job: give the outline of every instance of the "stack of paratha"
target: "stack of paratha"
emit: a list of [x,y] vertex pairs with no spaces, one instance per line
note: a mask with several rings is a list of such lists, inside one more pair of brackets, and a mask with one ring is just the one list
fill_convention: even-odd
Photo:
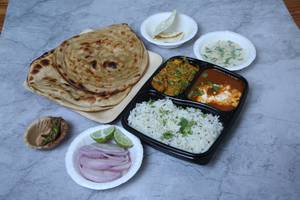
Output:
[[92,112],[108,109],[122,101],[130,91],[132,86],[142,77],[148,65],[148,53],[142,42],[130,28],[127,24],[118,24],[94,31],[75,36],[65,41],[55,49],[46,53],[32,62],[27,79],[26,84],[27,88],[34,92],[53,100],[60,104],[73,109]]

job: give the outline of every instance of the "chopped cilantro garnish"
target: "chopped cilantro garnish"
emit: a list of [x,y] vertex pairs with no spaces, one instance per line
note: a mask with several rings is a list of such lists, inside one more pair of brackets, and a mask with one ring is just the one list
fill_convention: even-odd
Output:
[[164,115],[166,115],[170,112],[167,110],[163,110],[165,109],[161,108],[160,107],[159,112],[162,116]]
[[194,121],[190,121],[185,118],[182,117],[180,120],[179,124],[177,125],[180,125],[180,130],[179,130],[182,135],[183,136],[187,136],[188,134],[192,134],[192,127],[195,123]]
[[218,91],[221,89],[221,86],[218,84],[213,83],[212,86],[213,90],[217,92]]
[[201,77],[206,78],[208,77],[208,74],[205,72],[201,74]]
[[164,132],[161,138],[163,139],[167,139],[167,140],[172,138],[174,136],[172,132],[173,131],[168,131]]
[[166,81],[169,83],[167,84],[174,85],[175,82],[171,80]]
[[177,68],[175,72],[175,76],[179,77],[180,75],[181,77],[182,73],[180,69],[181,68]]
[[199,88],[196,88],[192,91],[191,95],[196,97],[197,96],[202,96],[204,94],[203,90]]
[[197,70],[193,70],[191,73],[194,75],[199,71]]
[[148,101],[149,106],[150,105],[153,105],[155,101],[151,99]]
[[184,80],[180,82],[182,83],[181,84],[182,88],[186,88],[189,84],[189,82]]
[[210,86],[214,85],[212,84],[214,83],[208,80],[204,82],[206,83],[205,84],[209,85]]

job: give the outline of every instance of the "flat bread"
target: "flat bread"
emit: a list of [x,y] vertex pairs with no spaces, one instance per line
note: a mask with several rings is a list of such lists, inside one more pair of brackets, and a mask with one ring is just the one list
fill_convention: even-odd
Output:
[[[125,84],[119,83],[118,87],[105,92],[98,92],[98,90],[90,91],[83,86],[82,85],[81,78],[86,79],[93,77],[95,82],[97,80],[92,74],[80,72],[82,73],[77,80],[75,75],[73,82],[65,76],[65,72],[59,71],[57,65],[58,57],[63,55],[57,55],[57,50],[61,48],[61,45],[53,50],[44,54],[31,63],[27,79],[25,83],[26,88],[33,92],[46,97],[62,105],[76,110],[83,111],[92,112],[110,109],[111,108],[121,102],[131,90],[131,86],[137,81],[135,76],[131,76],[132,65],[127,66],[128,72],[127,80],[125,75],[121,77]],[[136,68],[140,69],[140,78],[146,69],[145,62],[148,64],[148,55],[147,51],[142,50],[144,55],[143,60],[139,63],[143,65]],[[116,70],[111,72],[114,79],[106,79],[107,82],[113,85],[117,78],[120,71]],[[109,60],[115,57],[111,54],[104,54],[105,51],[102,50],[103,55],[107,55],[105,58]],[[83,56],[78,54],[82,63],[89,62],[88,58],[85,60]],[[93,46],[88,48],[96,54],[98,49],[92,45]],[[68,58],[68,56],[64,55],[63,56],[65,60],[73,60]],[[98,60],[104,59],[100,55],[97,56]],[[95,73],[101,74],[99,71],[95,70]],[[102,90],[102,85],[97,86]],[[70,54],[72,55],[67,54],[71,57],[76,55]],[[112,32],[112,37],[114,37],[114,32]],[[127,26],[120,25],[125,28]],[[100,40],[103,38],[98,36]],[[97,37],[94,34],[93,37]],[[93,83],[92,81],[87,83]],[[137,52],[137,54],[141,54]]]
[[143,44],[127,24],[117,24],[101,29],[79,35],[72,38],[62,43],[59,47],[55,49],[56,66],[58,71],[68,83],[81,90],[103,95],[110,95],[122,91],[136,83],[141,77],[143,75],[148,64],[148,54]]
[[53,66],[54,57],[53,53],[49,53],[35,60],[32,64],[29,73],[27,81],[27,87],[32,91],[37,93],[57,102],[62,105],[78,110],[85,111],[97,111],[104,110],[108,109],[117,104],[127,95],[130,90],[130,88],[111,96],[106,96],[88,93],[77,89],[71,86],[68,82],[64,80]]

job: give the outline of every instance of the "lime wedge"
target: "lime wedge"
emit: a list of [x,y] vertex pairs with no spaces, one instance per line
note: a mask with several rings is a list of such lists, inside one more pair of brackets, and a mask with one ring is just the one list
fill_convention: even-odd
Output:
[[129,148],[133,146],[133,144],[131,140],[118,129],[115,129],[114,134],[114,139],[118,145],[125,148]]
[[91,138],[95,140],[96,142],[100,143],[104,143],[111,139],[113,136],[114,130],[115,132],[115,127],[113,126],[110,127],[103,130],[99,130],[91,134]]

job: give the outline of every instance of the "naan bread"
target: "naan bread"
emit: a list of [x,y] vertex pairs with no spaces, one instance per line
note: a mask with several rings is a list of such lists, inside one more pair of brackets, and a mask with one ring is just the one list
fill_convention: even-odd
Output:
[[110,95],[122,91],[136,83],[141,77],[143,75],[148,64],[148,54],[143,44],[127,24],[119,24],[117,25],[113,25],[103,29],[90,32],[74,37],[62,43],[54,52],[56,60],[56,67],[61,76],[63,76],[68,83],[81,90],[103,95]]
[[[140,49],[143,53],[143,59],[139,61],[139,65],[126,65],[128,71],[127,76],[123,73],[122,77],[118,76],[121,70],[111,70],[110,75],[115,78],[111,79],[103,75],[106,81],[102,80],[105,86],[110,85],[117,85],[117,88],[105,87],[110,89],[103,91],[103,85],[99,85],[95,76],[96,74],[101,76],[101,72],[105,73],[107,71],[96,68],[97,70],[93,69],[93,73],[85,73],[79,70],[81,74],[76,76],[72,73],[72,79],[69,79],[65,72],[59,69],[58,65],[65,63],[64,61],[58,62],[59,58],[63,57],[68,62],[77,56],[80,58],[81,63],[88,63],[89,61],[85,53],[84,56],[77,52],[76,56],[73,54],[61,55],[61,53],[57,53],[62,45],[57,48],[46,53],[32,62],[25,86],[31,91],[44,96],[60,104],[73,109],[91,112],[105,110],[111,108],[122,101],[130,91],[132,85],[138,81],[135,75],[139,74],[139,78],[141,77],[146,69],[148,62],[148,52],[144,49]],[[111,60],[116,58],[119,59],[118,55],[122,55],[122,52],[118,52],[118,54],[105,53],[108,51],[124,51],[123,54],[127,54],[125,49],[109,49],[97,51],[97,45],[90,41],[86,34],[84,35],[91,45],[89,48],[92,51],[90,55],[97,55],[97,60]],[[85,83],[96,83],[91,85],[95,86],[95,90],[90,91],[82,85],[81,80],[90,80]],[[110,28],[113,30],[115,26],[119,28],[123,27],[124,31],[128,31],[128,25],[114,25],[104,29],[106,30]],[[91,38],[101,40],[103,39],[101,35],[95,36],[97,35],[92,34]],[[86,70],[88,66],[76,64],[75,68],[79,68],[80,66]],[[73,41],[74,48],[81,48],[77,44]],[[135,55],[141,55],[141,52],[135,52],[133,56]],[[112,38],[115,37],[114,32],[109,32],[111,34]],[[75,38],[81,38],[81,36],[77,36],[70,39],[71,41]],[[117,80],[122,78],[123,84]],[[143,48],[144,47],[141,41],[139,41]],[[69,71],[73,69],[66,67]],[[76,75],[78,70],[74,69]],[[126,45],[130,46],[130,42]],[[100,57],[103,53],[104,57]],[[69,55],[72,59],[68,59]],[[113,83],[118,81],[118,84]],[[68,48],[71,52],[73,50]],[[132,31],[131,34],[135,34]],[[97,85],[100,88],[96,88]],[[66,44],[65,42],[61,44]],[[144,66],[146,62],[146,67]]]

